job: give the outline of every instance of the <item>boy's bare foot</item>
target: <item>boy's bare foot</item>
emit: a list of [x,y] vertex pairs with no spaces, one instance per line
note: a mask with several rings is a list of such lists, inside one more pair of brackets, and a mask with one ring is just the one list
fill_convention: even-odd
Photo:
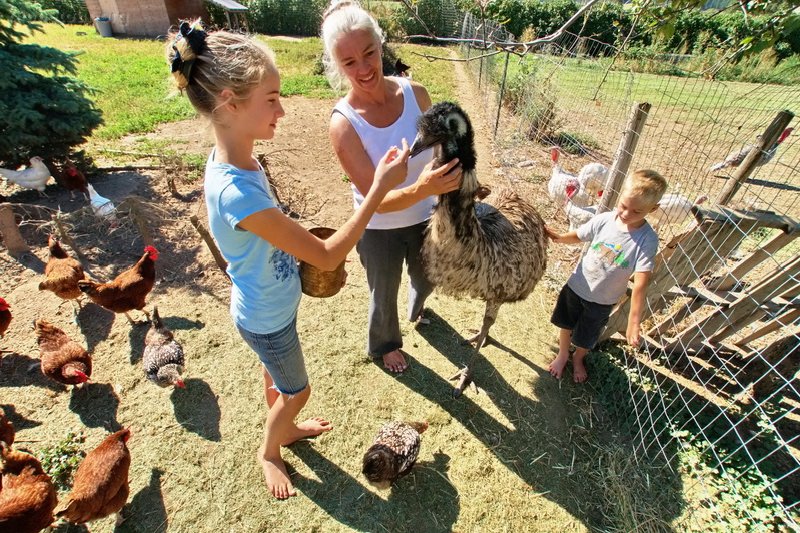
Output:
[[333,428],[332,424],[327,420],[321,417],[312,417],[296,425],[295,429],[289,437],[285,441],[280,444],[283,446],[288,446],[297,441],[306,438],[317,436],[324,432],[332,430]]
[[569,351],[563,354],[559,353],[557,357],[553,360],[549,366],[549,371],[551,375],[557,379],[561,379],[563,372],[569,358]]
[[401,373],[409,367],[401,351],[398,349],[383,355],[383,362],[385,368],[392,372]]
[[292,496],[296,496],[296,492],[290,479],[284,463],[281,458],[273,459],[264,457],[262,449],[259,449],[258,460],[262,467],[266,482],[271,493],[278,499],[286,499]]
[[585,382],[588,378],[588,374],[585,366],[582,357],[573,357],[573,379],[575,383],[581,383]]

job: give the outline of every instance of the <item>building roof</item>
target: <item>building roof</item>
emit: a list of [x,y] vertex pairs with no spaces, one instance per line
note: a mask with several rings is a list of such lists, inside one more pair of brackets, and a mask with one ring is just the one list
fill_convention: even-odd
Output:
[[240,4],[233,0],[208,0],[213,3],[229,11],[243,12],[248,10],[247,7]]

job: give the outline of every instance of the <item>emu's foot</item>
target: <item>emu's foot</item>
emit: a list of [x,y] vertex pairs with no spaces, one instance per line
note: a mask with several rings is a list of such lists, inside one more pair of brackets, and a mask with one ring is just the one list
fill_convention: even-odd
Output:
[[452,392],[454,398],[460,398],[466,388],[471,384],[476,388],[473,382],[473,374],[471,370],[467,365],[465,367],[452,376],[449,380],[454,381],[459,380]]
[[473,345],[477,350],[487,345],[492,343],[496,344],[496,341],[492,337],[487,334],[483,334],[479,332],[477,334],[461,342],[465,345],[469,344]]

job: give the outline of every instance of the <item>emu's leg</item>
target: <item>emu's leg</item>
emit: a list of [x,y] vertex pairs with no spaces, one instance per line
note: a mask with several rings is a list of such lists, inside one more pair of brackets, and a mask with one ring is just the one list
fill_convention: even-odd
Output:
[[489,338],[488,334],[489,330],[494,323],[496,319],[501,303],[492,301],[487,301],[482,327],[478,334],[466,340],[465,343],[473,343],[478,350],[487,344]]
[[474,342],[476,351],[470,358],[465,367],[452,377],[450,381],[459,380],[453,391],[453,396],[456,398],[460,397],[463,392],[473,381],[473,372],[471,368],[474,361],[480,353],[479,351],[488,337],[488,331],[495,321],[501,302],[487,301],[485,313],[482,327],[479,333],[474,337],[466,341],[471,343]]

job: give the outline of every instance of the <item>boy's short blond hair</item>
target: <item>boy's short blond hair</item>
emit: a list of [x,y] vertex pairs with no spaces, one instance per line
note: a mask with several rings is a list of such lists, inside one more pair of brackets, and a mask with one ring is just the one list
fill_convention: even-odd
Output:
[[654,205],[660,201],[667,188],[667,183],[664,177],[655,170],[647,169],[641,169],[633,172],[624,183],[622,190],[623,194],[627,193],[631,195],[641,198],[648,203]]

